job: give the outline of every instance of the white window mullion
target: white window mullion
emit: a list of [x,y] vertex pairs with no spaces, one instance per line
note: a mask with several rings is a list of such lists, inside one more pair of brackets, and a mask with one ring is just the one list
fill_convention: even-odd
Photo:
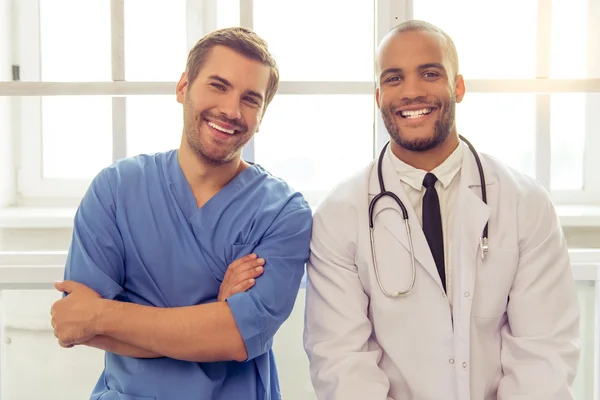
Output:
[[[584,193],[590,197],[590,203],[600,204],[600,162],[600,135],[597,130],[600,125],[600,114],[597,108],[598,104],[594,102],[588,94],[586,104],[586,143],[584,159]],[[600,2],[596,0],[588,0],[587,21],[587,65],[588,77],[600,77],[600,27],[597,22],[600,18]],[[593,398],[600,399],[600,270],[595,282],[595,313],[596,317],[594,327],[594,364],[592,374],[594,378],[593,387]]]
[[[15,129],[18,133],[16,137],[20,155],[18,175],[18,191],[20,196],[39,195],[42,189],[41,185],[43,170],[42,131],[41,130],[41,99],[37,97],[19,97],[15,103],[17,107],[14,111],[18,122]],[[26,82],[40,82],[41,75],[40,16],[39,0],[26,0],[18,2],[14,2],[16,21],[15,34],[18,49],[15,53],[16,57],[15,61],[20,69],[20,80]]]
[[[549,79],[541,77],[536,79],[466,79],[465,84],[469,93],[508,93],[512,94],[527,93],[593,93],[600,93],[600,78],[580,79]],[[544,71],[539,72],[544,73]]]
[[208,1],[216,1],[214,0],[186,0],[186,34],[187,51],[191,50],[196,43],[204,33],[205,16],[204,3]]
[[[18,91],[11,95],[19,96],[15,112],[18,123],[17,132],[17,144],[20,156],[18,174],[18,205],[33,205],[48,204],[55,201],[61,204],[69,202],[69,199],[80,198],[85,192],[90,180],[56,179],[45,179],[43,167],[43,141],[41,96],[48,95],[60,95],[51,90],[27,92],[28,86],[34,88],[46,85],[40,82],[41,78],[40,7],[39,0],[24,0],[15,2],[17,44],[18,42],[17,60],[20,70],[21,82],[13,82],[17,88],[22,87],[25,91]],[[47,87],[60,87],[61,83],[49,83]]]
[[[550,128],[551,101],[550,94],[537,94],[536,99],[536,178],[547,190],[550,190],[551,182],[551,126]],[[536,76],[537,79],[548,79],[550,76],[551,62],[551,48],[552,6],[552,0],[538,0],[537,15]]]
[[[0,94],[11,96],[34,96],[57,95],[63,96],[76,95],[94,95],[115,96],[138,95],[171,95],[177,82],[127,82],[118,81],[114,82],[0,82]],[[600,78],[580,79],[483,79],[465,80],[465,84],[469,93],[529,93],[533,94],[544,93],[600,93]],[[373,82],[281,81],[278,93],[287,94],[360,94],[373,93]]]
[[240,18],[240,26],[250,29],[254,29],[254,7],[253,0],[239,0]]
[[[589,199],[589,203],[600,204],[600,135],[597,128],[600,127],[600,114],[598,110],[600,99],[600,92],[594,95],[587,95],[585,106],[586,130],[584,164],[584,192]],[[599,77],[600,71],[600,25],[596,22],[600,20],[600,3],[596,0],[588,0],[587,25],[587,50],[586,48],[588,77]]]
[[[240,26],[250,29],[253,29],[254,23],[254,7],[253,0],[239,0],[240,18]],[[253,136],[249,141],[244,147],[242,151],[242,158],[249,162],[256,162],[255,140]],[[281,82],[279,87],[278,94],[284,93],[282,89],[284,85],[284,82]]]
[[538,94],[536,97],[536,118],[535,159],[536,157],[535,170],[536,180],[546,188],[546,190],[550,190],[551,182],[551,159],[550,114],[551,100],[549,94]]
[[[124,34],[125,30],[124,25],[124,0],[111,0],[111,52],[112,58],[111,62],[112,78],[113,81],[125,81],[125,41]],[[113,161],[125,158],[127,154],[127,132],[126,97],[112,97],[112,137]]]

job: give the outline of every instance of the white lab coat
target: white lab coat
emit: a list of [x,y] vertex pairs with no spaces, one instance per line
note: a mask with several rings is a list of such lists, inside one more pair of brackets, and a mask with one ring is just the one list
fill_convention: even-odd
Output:
[[[383,173],[386,188],[398,195],[408,209],[416,262],[416,282],[412,291],[402,299],[383,296],[376,279],[371,254],[368,219],[368,203],[379,191],[376,162],[338,186],[315,212],[308,273],[304,341],[310,364],[311,379],[320,400],[442,400],[573,400],[572,385],[579,360],[579,308],[565,240],[552,204],[546,191],[534,181],[504,166],[492,157],[480,154],[486,178],[488,206],[481,200],[480,181],[475,160],[469,151],[465,150],[457,199],[451,245],[453,292],[453,310],[445,296],[436,267],[420,225],[389,159],[384,156]],[[376,252],[382,282],[388,292],[406,289],[411,277],[411,264],[405,227],[399,208],[390,198],[384,198],[374,207]],[[489,251],[482,262],[479,244],[484,226],[489,220]]]

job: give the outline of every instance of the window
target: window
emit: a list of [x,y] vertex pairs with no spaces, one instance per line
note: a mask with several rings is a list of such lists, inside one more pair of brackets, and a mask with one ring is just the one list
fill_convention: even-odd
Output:
[[600,108],[600,29],[595,22],[600,18],[600,0],[561,1],[557,0],[520,1],[516,0],[486,3],[475,0],[413,0],[413,18],[430,21],[445,30],[454,40],[459,54],[460,70],[467,81],[467,93],[462,103],[457,106],[457,128],[480,150],[496,156],[511,166],[536,178],[551,191],[557,203],[574,203],[596,204],[600,202],[600,179],[593,171],[600,171],[597,155],[600,150],[600,122],[595,111]]
[[175,98],[175,84],[184,70],[188,51],[204,33],[225,26],[239,25],[240,1],[152,0],[92,0],[84,3],[74,0],[28,0],[13,2],[16,16],[12,37],[18,38],[13,64],[19,65],[20,81],[14,101],[19,112],[14,113],[16,137],[20,148],[20,168],[18,172],[18,190],[22,204],[43,205],[64,201],[71,204],[82,196],[92,179],[102,168],[123,157],[166,150],[179,146],[181,137],[182,111]]
[[600,25],[592,23],[600,18],[600,0],[547,0],[482,3],[476,0],[361,1],[350,7],[341,0],[284,3],[274,0],[90,0],[83,5],[75,0],[15,0],[15,61],[20,68],[20,81],[12,100],[17,104],[14,125],[20,152],[18,191],[23,204],[44,204],[53,199],[79,199],[100,168],[121,157],[178,147],[181,135],[181,106],[175,101],[174,90],[191,46],[205,33],[220,27],[239,25],[250,27],[266,39],[281,69],[280,91],[267,112],[259,133],[244,150],[244,158],[261,164],[305,193],[314,206],[343,177],[372,159],[389,138],[374,103],[374,52],[377,41],[394,25],[407,18],[427,19],[448,32],[458,47],[461,74],[466,78],[467,96],[457,107],[458,131],[471,140],[479,151],[488,152],[542,182],[558,204],[600,204],[600,180],[594,172],[600,170],[600,114],[594,111],[600,109]]
[[[373,78],[373,62],[375,21],[374,17],[375,5],[373,0],[357,1],[353,7],[347,7],[347,0],[311,0],[299,2],[283,2],[275,0],[254,0],[253,29],[268,41],[270,49],[277,59],[281,72],[281,80],[286,81],[303,81],[370,82]],[[310,20],[310,29],[306,24]]]
[[[266,115],[262,127],[255,137],[255,159],[273,174],[284,178],[294,187],[301,190],[311,197],[327,193],[343,177],[358,166],[367,164],[373,157],[373,106],[373,98],[370,94],[340,95],[331,94],[299,95],[288,94],[276,96]],[[316,197],[308,198],[317,202]]]
[[[374,116],[373,75],[373,58],[375,39],[375,1],[356,2],[356,7],[347,7],[344,0],[319,1],[313,0],[294,3],[285,3],[275,0],[253,0],[253,14],[246,16],[247,24],[266,40],[278,63],[281,77],[280,90],[267,111],[259,132],[255,136],[248,155],[272,173],[288,181],[294,188],[303,192],[313,207],[348,173],[372,159],[374,146],[373,133]],[[306,21],[311,21],[311,28],[307,29]],[[291,14],[295,18],[281,18]]]

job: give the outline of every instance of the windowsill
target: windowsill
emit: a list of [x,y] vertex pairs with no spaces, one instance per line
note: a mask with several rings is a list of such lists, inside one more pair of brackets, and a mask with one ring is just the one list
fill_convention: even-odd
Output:
[[563,205],[561,206],[556,206],[556,209],[563,227],[600,227],[600,205],[589,206],[581,205],[567,206]]
[[[0,208],[0,229],[4,228],[31,229],[66,228],[71,228],[76,209],[75,207],[9,207],[7,208]],[[596,227],[600,228],[600,205],[598,206],[557,206],[557,211],[559,214],[561,222],[564,227]]]
[[72,228],[76,207],[24,207],[14,207],[0,208],[0,229],[4,228],[31,229],[62,228]]

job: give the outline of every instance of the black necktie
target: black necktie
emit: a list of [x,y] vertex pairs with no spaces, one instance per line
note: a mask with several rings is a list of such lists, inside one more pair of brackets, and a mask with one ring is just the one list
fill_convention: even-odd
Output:
[[439,273],[444,290],[446,292],[446,283],[445,272],[444,253],[443,236],[441,215],[438,195],[434,185],[438,178],[433,173],[427,173],[422,184],[426,189],[423,199],[422,216],[423,226],[423,230],[428,243]]

